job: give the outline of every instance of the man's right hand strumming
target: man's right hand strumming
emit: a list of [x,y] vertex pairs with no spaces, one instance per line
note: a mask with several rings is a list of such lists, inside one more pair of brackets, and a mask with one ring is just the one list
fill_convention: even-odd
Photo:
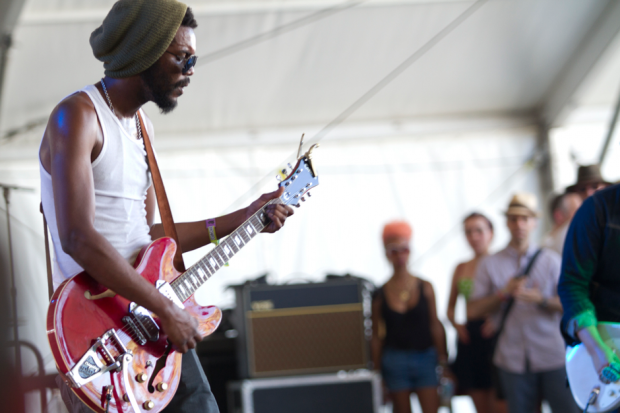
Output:
[[198,342],[202,341],[202,337],[198,329],[198,321],[187,312],[181,309],[171,302],[169,306],[158,316],[162,324],[162,329],[167,334],[169,341],[173,344],[173,349],[181,353],[185,353],[191,349],[195,348]]

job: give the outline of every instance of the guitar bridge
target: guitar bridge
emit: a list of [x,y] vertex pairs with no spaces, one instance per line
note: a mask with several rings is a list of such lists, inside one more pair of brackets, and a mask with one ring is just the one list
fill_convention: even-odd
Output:
[[[109,330],[101,336],[95,342],[84,355],[66,375],[71,386],[75,388],[79,388],[106,373],[112,371],[119,371],[122,366],[122,357],[127,354],[131,354],[123,344],[114,330]],[[115,348],[115,352],[119,355],[115,358],[107,347],[110,343]]]

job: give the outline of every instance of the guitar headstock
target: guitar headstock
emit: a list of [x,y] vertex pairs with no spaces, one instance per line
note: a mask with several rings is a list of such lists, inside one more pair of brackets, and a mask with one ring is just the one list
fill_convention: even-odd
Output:
[[300,206],[299,201],[305,201],[305,195],[310,196],[309,191],[318,185],[318,175],[315,168],[312,163],[312,152],[314,148],[318,147],[318,144],[314,144],[304,155],[299,158],[297,163],[290,173],[278,186],[286,188],[280,199],[286,205]]

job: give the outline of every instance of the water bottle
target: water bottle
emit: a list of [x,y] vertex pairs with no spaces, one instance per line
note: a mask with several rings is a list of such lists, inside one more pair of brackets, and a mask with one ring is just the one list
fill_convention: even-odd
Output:
[[451,409],[451,399],[454,395],[455,388],[453,380],[447,377],[441,377],[440,382],[439,389],[438,389],[440,400],[440,407],[447,407]]

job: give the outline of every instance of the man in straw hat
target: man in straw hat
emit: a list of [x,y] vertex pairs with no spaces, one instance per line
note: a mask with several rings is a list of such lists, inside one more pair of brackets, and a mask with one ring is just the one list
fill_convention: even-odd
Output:
[[595,164],[589,165],[579,166],[577,176],[577,183],[566,188],[566,192],[570,193],[572,192],[576,193],[584,200],[596,192],[609,186],[612,184],[604,180],[601,174],[600,165]]
[[502,392],[507,400],[510,413],[535,413],[539,400],[544,399],[548,401],[554,413],[578,412],[578,409],[565,385],[564,360],[564,344],[557,326],[562,310],[556,291],[560,270],[560,256],[552,250],[538,248],[530,242],[530,237],[537,224],[538,211],[536,195],[528,193],[518,193],[513,196],[505,213],[511,240],[506,248],[480,262],[475,279],[474,290],[467,309],[468,316],[474,318],[491,316],[496,320],[498,336],[493,361],[497,369]]
[[601,322],[620,323],[620,197],[620,185],[615,185],[597,192],[586,199],[575,215],[569,229],[564,247],[562,268],[558,290],[564,310],[561,327],[567,344],[572,345],[583,343],[591,357],[593,365],[599,376],[600,381],[607,384],[620,381],[620,359],[617,354],[618,349],[605,343],[596,327]]
[[[162,327],[176,350],[183,353],[181,383],[166,412],[217,412],[218,408],[193,348],[201,339],[196,320],[165,297],[135,271],[129,263],[143,246],[164,235],[162,224],[153,224],[156,201],[149,170],[145,158],[144,134],[154,135],[153,125],[140,107],[152,100],[164,114],[173,110],[194,72],[196,44],[194,28],[198,27],[190,8],[175,0],[121,0],[115,3],[101,25],[91,34],[90,42],[95,57],[104,63],[105,78],[63,99],[53,110],[42,140],[40,152],[43,209],[51,232],[55,253],[53,278],[55,286],[83,270],[104,286],[158,315]],[[277,191],[262,196],[248,207],[217,219],[176,225],[182,251],[189,251],[210,243],[215,227],[220,238],[226,236],[266,203],[281,194]],[[274,204],[266,208],[271,221],[265,232],[276,232],[293,212],[290,207]],[[88,408],[60,381],[63,399],[71,412],[88,412]],[[144,120],[145,130],[140,126],[140,116]]]

